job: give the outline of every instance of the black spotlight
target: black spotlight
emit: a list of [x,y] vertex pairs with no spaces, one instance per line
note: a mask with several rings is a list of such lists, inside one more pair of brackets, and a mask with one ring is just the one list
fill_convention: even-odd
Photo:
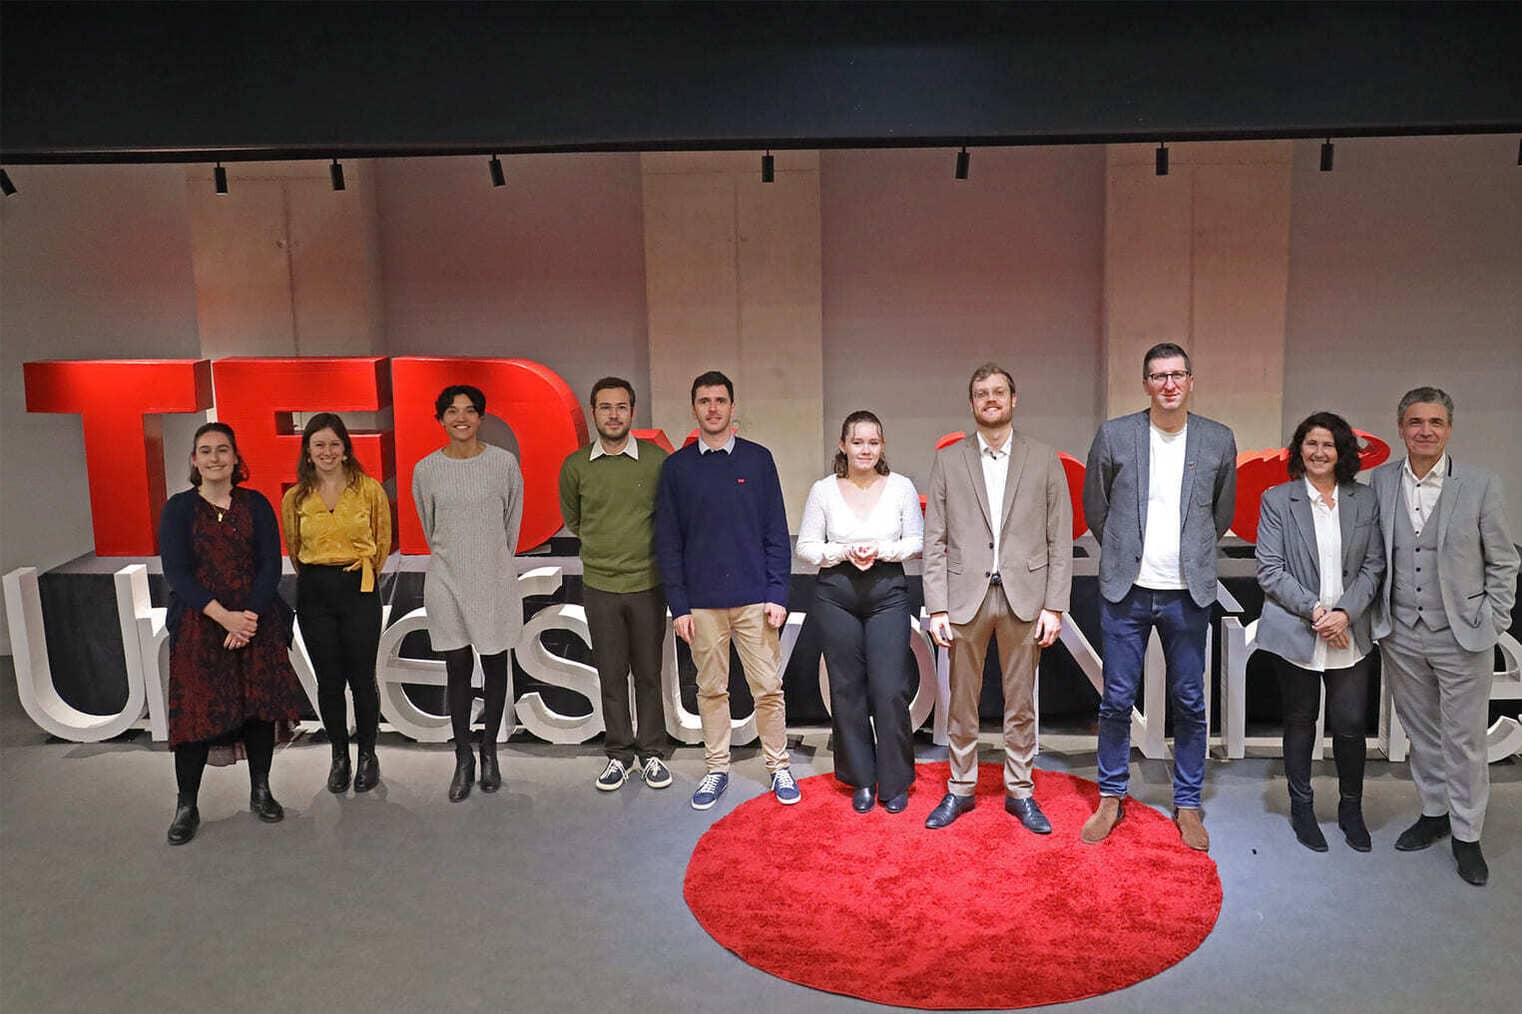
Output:
[[489,172],[491,184],[494,188],[505,186],[506,181],[502,165],[498,157],[494,155],[489,161]]
[[332,188],[335,191],[343,191],[346,189],[343,168],[335,157],[330,167],[330,173]]
[[1334,163],[1334,144],[1328,139],[1321,145],[1320,152],[1320,159],[1319,168],[1321,172],[1329,172],[1333,171]]
[[1167,176],[1169,173],[1169,154],[1165,145],[1160,143],[1155,154],[1155,174],[1158,176]]
[[761,182],[770,184],[774,182],[775,170],[774,158],[768,150],[763,156],[761,164]]
[[6,198],[17,194],[17,189],[6,171],[0,167],[0,191]]
[[970,156],[965,146],[961,148],[956,158],[955,169],[955,179],[960,180],[966,180],[969,178]]
[[228,186],[228,179],[226,169],[218,162],[214,169],[214,181],[215,193],[218,195],[227,195],[229,191]]

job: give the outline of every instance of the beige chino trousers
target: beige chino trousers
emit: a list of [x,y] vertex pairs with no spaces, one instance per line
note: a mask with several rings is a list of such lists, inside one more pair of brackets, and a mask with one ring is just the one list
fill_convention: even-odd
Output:
[[1004,701],[1003,737],[1005,754],[1003,778],[1006,795],[1024,799],[1033,796],[1032,766],[1036,750],[1036,723],[1033,691],[1040,650],[1033,638],[1034,621],[1024,621],[1014,614],[1001,586],[991,586],[973,619],[965,624],[953,624],[953,643],[949,676],[950,694],[947,732],[951,773],[947,791],[960,797],[974,796],[978,777],[979,699],[990,638],[997,635]]
[[697,670],[698,706],[703,732],[707,772],[728,772],[730,764],[731,724],[729,697],[731,642],[736,647],[754,703],[756,724],[768,772],[786,769],[790,765],[786,751],[785,710],[780,664],[780,633],[767,624],[762,603],[727,609],[692,609],[693,633],[690,647]]

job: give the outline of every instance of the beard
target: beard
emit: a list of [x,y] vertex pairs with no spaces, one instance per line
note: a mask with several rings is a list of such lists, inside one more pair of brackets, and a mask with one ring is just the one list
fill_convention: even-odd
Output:
[[618,428],[612,429],[606,428],[601,424],[594,424],[597,432],[601,438],[611,441],[617,441],[627,435],[631,430],[631,424],[625,424]]

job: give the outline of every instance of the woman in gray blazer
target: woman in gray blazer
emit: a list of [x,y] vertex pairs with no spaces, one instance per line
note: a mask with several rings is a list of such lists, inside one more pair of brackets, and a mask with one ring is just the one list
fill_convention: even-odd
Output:
[[1367,853],[1372,843],[1361,812],[1371,621],[1369,608],[1379,589],[1386,565],[1374,491],[1354,480],[1359,470],[1358,441],[1347,421],[1333,412],[1316,412],[1298,424],[1289,448],[1289,481],[1271,489],[1262,497],[1256,550],[1257,578],[1265,596],[1256,634],[1256,647],[1275,655],[1284,711],[1283,753],[1291,810],[1290,823],[1299,842],[1320,853],[1329,848],[1314,816],[1310,769],[1322,680],[1326,686],[1326,712],[1339,782],[1338,824],[1351,848]]

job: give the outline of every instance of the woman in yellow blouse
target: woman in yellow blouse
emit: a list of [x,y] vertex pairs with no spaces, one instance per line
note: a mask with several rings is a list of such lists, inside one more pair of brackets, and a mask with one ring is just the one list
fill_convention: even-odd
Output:
[[340,416],[325,412],[314,415],[305,426],[295,485],[286,492],[282,504],[282,520],[288,554],[297,573],[297,614],[303,638],[316,673],[320,714],[332,746],[333,760],[326,788],[335,794],[347,791],[351,778],[345,685],[352,691],[359,749],[352,779],[355,792],[367,792],[379,782],[379,766],[375,754],[380,702],[375,674],[382,617],[378,578],[391,544],[391,506],[381,483],[365,474],[354,454],[350,436]]

